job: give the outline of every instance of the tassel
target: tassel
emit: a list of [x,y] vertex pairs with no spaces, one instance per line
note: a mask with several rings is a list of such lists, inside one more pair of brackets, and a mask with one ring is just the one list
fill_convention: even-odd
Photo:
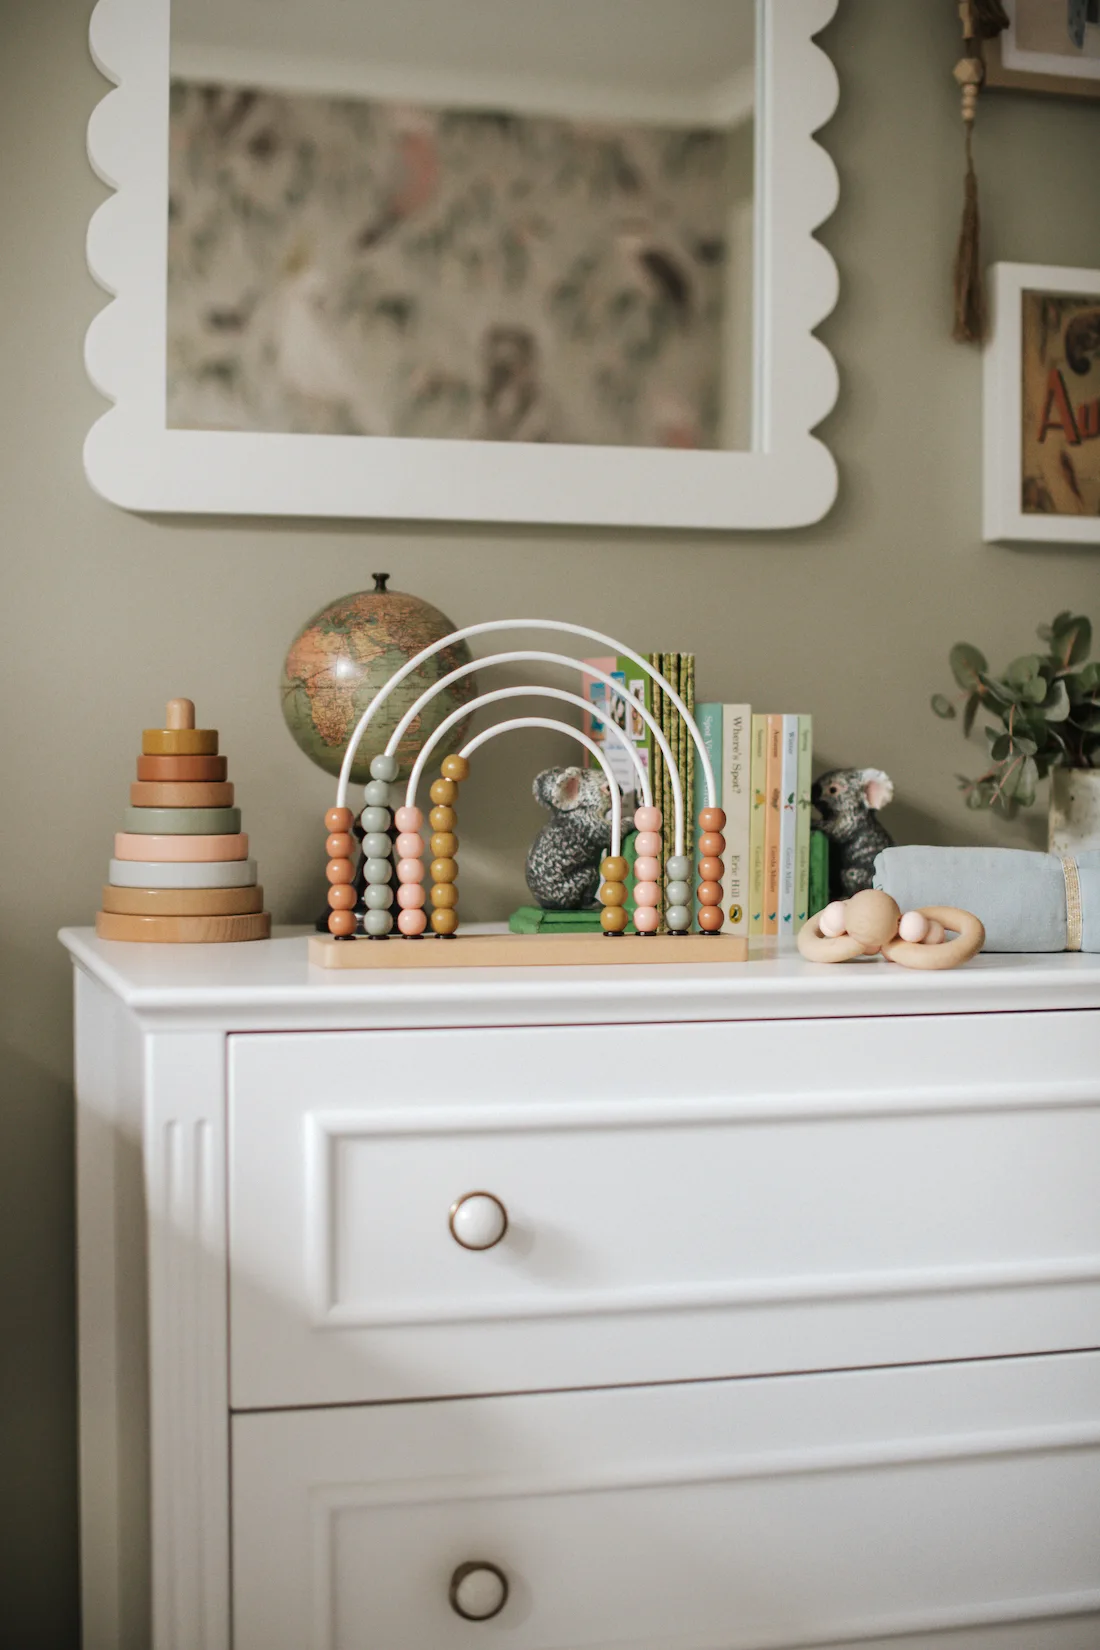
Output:
[[968,124],[966,130],[966,149],[967,165],[964,188],[964,207],[954,270],[954,340],[962,342],[982,342],[986,336],[988,315],[980,249],[980,219],[977,178],[972,155],[972,126]]

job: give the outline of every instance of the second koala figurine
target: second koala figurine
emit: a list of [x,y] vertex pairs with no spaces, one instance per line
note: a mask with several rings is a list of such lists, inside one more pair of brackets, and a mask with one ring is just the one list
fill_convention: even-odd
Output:
[[531,786],[536,800],[550,811],[550,818],[537,835],[529,851],[525,868],[527,885],[538,904],[545,910],[583,910],[594,905],[600,881],[600,862],[610,847],[611,833],[610,791],[605,778],[594,770],[572,766],[542,771]]
[[878,819],[877,810],[889,804],[893,798],[894,788],[889,776],[880,770],[871,768],[831,770],[813,784],[811,795],[814,812],[814,825],[830,839],[830,896],[831,900],[846,899],[861,891],[872,887],[874,861],[880,851],[893,845],[893,840]]

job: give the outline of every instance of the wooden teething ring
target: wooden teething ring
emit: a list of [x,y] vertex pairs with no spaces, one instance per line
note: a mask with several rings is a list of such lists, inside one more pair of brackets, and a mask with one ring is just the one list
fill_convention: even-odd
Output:
[[798,934],[797,943],[800,954],[808,961],[826,963],[841,963],[859,958],[866,953],[862,943],[853,936],[845,934],[829,938],[821,933],[819,922],[821,913],[817,913],[805,923]]
[[919,907],[924,916],[942,924],[945,930],[955,931],[957,937],[937,945],[927,945],[895,938],[883,945],[882,953],[889,960],[907,967],[926,970],[941,970],[953,968],[969,960],[981,950],[985,942],[985,928],[976,916],[959,908],[943,906]]

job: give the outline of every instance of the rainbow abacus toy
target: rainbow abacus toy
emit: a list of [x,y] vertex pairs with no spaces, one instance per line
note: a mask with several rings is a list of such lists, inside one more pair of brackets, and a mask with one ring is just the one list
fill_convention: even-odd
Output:
[[[722,934],[721,892],[725,815],[717,805],[714,773],[699,730],[679,695],[652,665],[612,638],[580,626],[549,620],[494,620],[457,630],[413,656],[379,689],[352,732],[342,763],[335,806],[325,814],[330,935],[310,940],[310,960],[326,968],[481,966],[606,965],[610,963],[746,961],[747,940]],[[584,746],[609,780],[611,803],[611,846],[602,866],[601,934],[465,935],[459,934],[457,802],[477,748],[499,735],[530,728],[553,729]],[[627,864],[621,853],[622,817],[620,792],[602,748],[570,724],[541,717],[510,718],[481,731],[459,751],[445,754],[430,789],[429,834],[417,798],[428,761],[455,724],[480,708],[517,697],[543,696],[587,710],[591,705],[577,694],[548,686],[514,686],[484,693],[444,719],[421,745],[402,797],[395,793],[400,742],[431,698],[468,673],[517,662],[553,663],[596,678],[644,719],[666,761],[674,798],[674,851],[664,867],[664,933],[660,933],[662,896],[661,813],[654,805],[648,773],[632,743],[613,721],[605,726],[625,746],[636,772],[642,803],[635,813],[636,841],[634,935],[627,935]],[[614,677],[566,655],[530,649],[500,653],[471,662],[440,678],[409,707],[394,729],[383,752],[373,757],[360,816],[362,895],[356,889],[354,815],[347,798],[356,748],[377,711],[405,678],[440,651],[472,636],[513,629],[551,630],[582,637],[628,658],[668,696],[694,745],[704,778],[707,801],[698,818],[698,933],[691,934],[693,861],[687,850],[684,795],[670,745],[656,718]]]
[[168,702],[164,729],[145,729],[123,831],[116,834],[109,883],[103,888],[103,908],[96,916],[96,934],[105,939],[163,943],[223,943],[268,938],[271,924],[257,880],[255,861],[248,858],[248,836],[241,832],[241,812],[234,804],[234,786],[226,780],[227,758],[218,754],[218,731],[196,728],[193,702],[174,698]]

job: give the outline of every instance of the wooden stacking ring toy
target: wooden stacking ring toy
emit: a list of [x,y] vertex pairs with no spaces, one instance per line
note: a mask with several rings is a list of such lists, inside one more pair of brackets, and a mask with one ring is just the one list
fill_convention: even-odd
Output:
[[[744,937],[724,935],[721,899],[725,816],[717,803],[714,771],[697,726],[676,690],[645,659],[603,634],[559,621],[489,621],[454,632],[406,661],[376,693],[354,729],[343,757],[335,806],[325,816],[330,936],[310,941],[311,960],[332,968],[569,964],[598,966],[613,962],[740,962],[749,954]],[[581,743],[608,783],[610,849],[601,865],[600,934],[473,936],[462,934],[459,915],[457,806],[460,788],[471,776],[473,757],[482,744],[505,733],[529,729],[547,729]],[[600,681],[648,727],[668,770],[673,810],[667,824],[654,803],[649,775],[634,743],[615,719],[604,719],[607,740],[621,743],[642,799],[634,815],[636,870],[632,889],[622,846],[623,821],[620,791],[603,746],[570,724],[541,717],[518,717],[486,728],[456,752],[444,743],[458,723],[483,707],[518,696],[558,699],[590,713],[591,701],[564,689],[526,685],[495,689],[464,703],[428,732],[416,756],[402,797],[392,789],[398,776],[397,751],[414,724],[431,727],[431,717],[423,714],[432,699],[474,671],[523,661],[560,665]],[[359,743],[378,710],[403,682],[438,654],[469,637],[511,628],[550,630],[583,637],[625,657],[667,697],[693,745],[705,793],[696,842],[689,846],[683,782],[668,737],[646,703],[630,694],[622,679],[577,658],[532,648],[465,663],[437,678],[402,714],[382,751],[372,758],[360,823],[363,835],[358,867],[348,847],[350,775]],[[444,753],[429,788],[427,821],[417,797],[427,763],[440,743]],[[674,850],[662,864],[665,828]],[[448,945],[400,943],[444,939]],[[692,886],[697,859],[700,884]],[[390,943],[364,946],[365,938]],[[691,932],[696,909],[699,932]]]
[[144,943],[225,943],[268,938],[271,926],[246,834],[241,831],[241,811],[234,804],[234,787],[227,779],[227,760],[218,754],[218,732],[196,728],[193,702],[176,698],[167,704],[164,729],[145,729],[123,830],[118,833],[95,930],[102,939]]

